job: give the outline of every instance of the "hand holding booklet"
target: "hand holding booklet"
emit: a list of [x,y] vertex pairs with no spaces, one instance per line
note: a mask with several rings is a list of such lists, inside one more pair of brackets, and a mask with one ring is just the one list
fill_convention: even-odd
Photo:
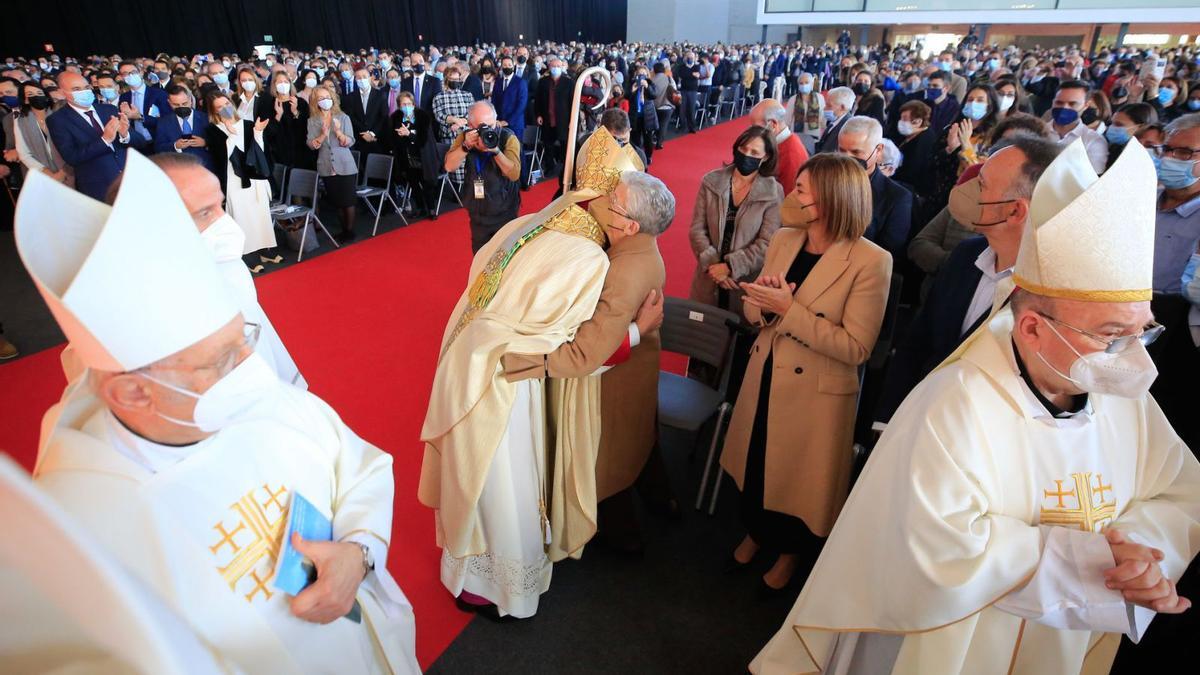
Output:
[[[332,523],[310,502],[299,493],[292,491],[291,498],[289,520],[284,535],[272,586],[291,596],[297,595],[317,580],[317,570],[314,564],[292,546],[292,536],[295,532],[305,541],[332,541]],[[346,618],[361,624],[361,608],[357,600]]]

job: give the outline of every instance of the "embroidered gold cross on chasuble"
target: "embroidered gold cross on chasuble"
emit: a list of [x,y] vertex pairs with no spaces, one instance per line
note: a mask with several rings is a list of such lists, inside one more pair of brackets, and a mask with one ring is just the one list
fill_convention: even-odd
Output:
[[258,597],[268,601],[274,594],[267,584],[273,579],[287,519],[286,497],[287,487],[272,488],[265,482],[261,487],[253,489],[230,506],[230,513],[212,526],[216,534],[209,549],[217,561],[216,569],[233,592],[241,593],[248,602],[254,602]]
[[1115,518],[1117,505],[1115,500],[1105,502],[1105,494],[1112,491],[1112,486],[1104,484],[1101,473],[1082,472],[1070,474],[1073,487],[1064,488],[1065,480],[1055,479],[1055,490],[1043,490],[1047,503],[1054,500],[1055,506],[1041,509],[1040,524],[1064,526],[1092,532],[1099,532]]

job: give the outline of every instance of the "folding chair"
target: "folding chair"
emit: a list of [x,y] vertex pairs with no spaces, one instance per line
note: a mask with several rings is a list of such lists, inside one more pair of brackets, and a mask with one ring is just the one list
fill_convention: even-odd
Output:
[[[739,324],[739,317],[734,313],[705,304],[680,298],[666,297],[664,305],[664,317],[661,333],[662,350],[682,354],[716,368],[715,386],[681,375],[660,371],[658,387],[659,424],[696,434],[715,414],[716,418],[704,470],[698,490],[695,509],[701,509],[717,453],[717,446],[725,423],[733,407],[726,400],[730,367],[735,342],[733,329]],[[714,513],[721,472],[718,467],[709,514]]]
[[[356,190],[356,195],[366,202],[368,208],[375,217],[372,236],[376,236],[383,205],[386,200],[391,204],[407,227],[409,223],[391,196],[391,183],[394,158],[390,154],[372,153],[367,156],[365,170],[360,174],[361,181],[359,186]],[[372,184],[372,180],[384,182],[383,188]],[[377,204],[370,201],[377,197]]]
[[361,152],[357,150],[351,150],[351,153],[354,159],[355,165],[357,170],[361,172],[363,167],[362,165]]
[[[541,178],[542,166],[542,158],[544,154],[544,148],[541,143],[540,134],[540,125],[530,125],[524,128],[522,143],[522,163],[528,161],[528,167],[527,178],[525,187],[530,187]],[[535,170],[538,174],[535,181]]]
[[[440,185],[437,202],[434,208],[434,216],[440,215],[440,211],[446,188],[449,186],[451,193],[461,208],[463,205],[459,193],[460,186],[456,185],[455,181],[451,178],[451,174],[443,170],[439,170],[438,178]],[[449,149],[450,144],[438,144],[437,148],[439,167],[444,167],[444,158]]]
[[711,116],[715,120],[711,123],[718,121],[716,115],[719,110],[719,99],[713,99],[711,90],[705,93],[705,100],[701,101],[700,110],[700,116],[698,129],[702,130]]
[[737,104],[739,85],[728,85],[722,92],[717,101],[717,105],[716,120],[719,121],[722,109],[727,105],[729,108],[728,120],[732,120],[734,116],[734,110]]
[[[316,171],[296,168],[290,171],[283,203],[271,209],[271,214],[274,221],[292,221],[303,218],[302,233],[298,254],[297,263],[302,259],[309,223],[314,221],[336,247],[340,247],[338,243],[325,227],[317,214],[319,177]],[[310,206],[292,204],[292,199],[310,199]]]

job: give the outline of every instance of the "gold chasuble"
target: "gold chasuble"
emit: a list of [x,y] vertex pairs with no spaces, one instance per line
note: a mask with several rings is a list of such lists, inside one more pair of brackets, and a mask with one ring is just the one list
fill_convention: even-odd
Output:
[[[629,148],[622,147],[601,127],[581,150],[580,185],[537,213],[511,221],[476,255],[470,273],[470,284],[458,302],[447,324],[422,435],[425,451],[419,489],[420,501],[437,510],[438,543],[450,557],[459,559],[489,553],[479,502],[497,449],[506,438],[519,384],[506,382],[500,360],[504,353],[548,353],[572,339],[578,327],[594,312],[608,267],[602,223],[607,221],[606,197],[616,186],[623,170],[636,170]],[[511,452],[527,455],[537,472],[538,513],[518,515],[539,519],[550,561],[578,555],[596,530],[595,458],[599,440],[599,377],[549,381],[544,399],[532,403],[546,415],[545,458],[538,447],[515,447]]]

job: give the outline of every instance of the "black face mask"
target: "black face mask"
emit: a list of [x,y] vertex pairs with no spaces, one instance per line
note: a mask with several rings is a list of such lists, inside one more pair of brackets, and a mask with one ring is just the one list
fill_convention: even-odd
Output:
[[1112,99],[1118,99],[1125,98],[1128,94],[1128,89],[1123,86],[1117,86],[1112,89]]
[[419,74],[423,74],[425,70],[425,67],[422,63],[417,65],[413,66],[413,72]]
[[34,96],[29,98],[28,101],[30,107],[36,110],[44,110],[48,108],[50,104],[50,100],[48,96],[40,95],[42,96]]
[[501,72],[506,77],[512,76],[514,73],[514,69],[510,67],[508,68],[503,68]]
[[856,95],[861,96],[865,95],[870,90],[870,86],[867,84],[859,83],[855,83],[852,88],[852,89]]
[[192,112],[192,108],[189,106],[182,106],[174,108],[174,112],[176,116],[182,119],[185,119],[190,116]]
[[758,170],[763,160],[760,158],[751,157],[747,155],[739,150],[735,150],[733,163],[737,172],[743,176],[748,176]]
[[1088,108],[1083,111],[1080,116],[1081,122],[1085,125],[1089,125],[1098,120],[1098,114],[1096,110],[1092,108]]
[[447,80],[446,83],[449,89],[454,90],[460,89],[462,86],[462,81]]
[[527,63],[527,57],[523,56],[518,56],[516,62],[521,65],[523,65]]

